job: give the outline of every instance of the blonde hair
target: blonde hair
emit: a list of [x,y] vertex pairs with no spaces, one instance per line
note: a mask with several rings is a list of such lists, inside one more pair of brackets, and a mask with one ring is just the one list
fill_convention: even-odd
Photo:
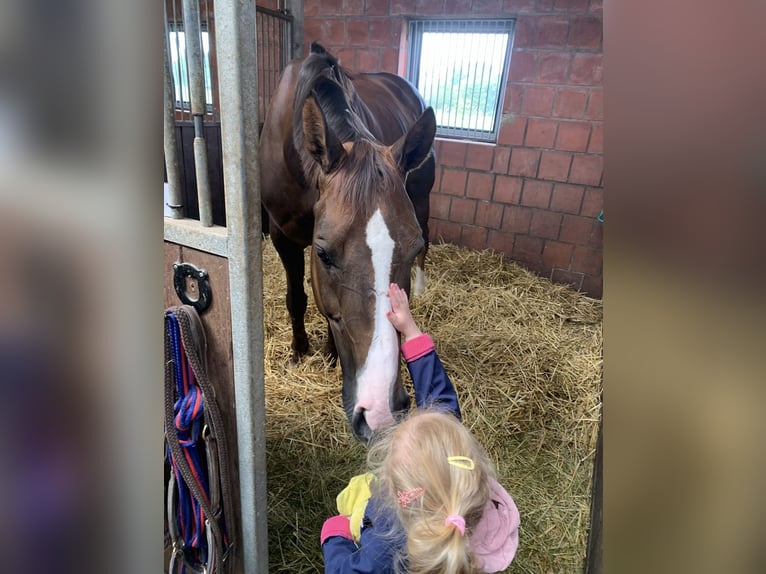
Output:
[[[375,493],[382,506],[388,508],[397,517],[407,536],[406,550],[394,562],[398,571],[406,564],[406,570],[411,574],[443,573],[448,574],[469,574],[481,572],[481,567],[470,548],[469,537],[480,519],[489,497],[489,477],[494,478],[494,470],[484,450],[469,431],[450,413],[433,409],[421,409],[412,413],[402,422],[375,439],[368,452],[368,462],[373,473],[378,479]],[[445,522],[449,515],[460,515],[465,521],[464,535],[455,525]],[[467,457],[473,461],[473,469],[466,468],[465,464],[451,464],[447,457]],[[414,499],[404,505],[400,503],[399,493],[416,492]]]

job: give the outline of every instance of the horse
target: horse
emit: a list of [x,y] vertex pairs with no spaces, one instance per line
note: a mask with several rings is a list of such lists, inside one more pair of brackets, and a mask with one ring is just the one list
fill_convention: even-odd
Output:
[[310,283],[317,307],[327,320],[328,332],[325,352],[341,362],[343,406],[354,437],[366,444],[377,430],[393,422],[394,414],[408,409],[410,400],[401,380],[397,332],[386,318],[388,285],[394,281],[409,293],[413,263],[417,260],[414,294],[424,287],[423,266],[428,246],[429,195],[435,178],[434,140],[436,127],[434,111],[426,107],[416,89],[402,77],[387,73],[350,73],[320,44],[314,42],[306,59],[289,62],[282,74],[266,114],[259,144],[259,160],[262,203],[269,217],[269,234],[284,267],[287,280],[286,304],[292,325],[291,362],[296,364],[309,347],[304,321],[308,301],[304,289],[304,249],[310,245]]

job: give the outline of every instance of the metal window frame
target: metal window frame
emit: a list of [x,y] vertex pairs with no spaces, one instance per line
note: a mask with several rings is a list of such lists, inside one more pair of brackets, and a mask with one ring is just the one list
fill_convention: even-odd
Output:
[[515,34],[516,18],[472,19],[425,19],[419,18],[408,20],[408,38],[410,47],[406,77],[422,93],[418,81],[420,73],[424,32],[473,34],[480,33],[504,33],[508,35],[498,92],[496,97],[492,130],[485,130],[438,125],[436,136],[452,139],[460,139],[496,143],[502,122],[503,95],[506,89]]

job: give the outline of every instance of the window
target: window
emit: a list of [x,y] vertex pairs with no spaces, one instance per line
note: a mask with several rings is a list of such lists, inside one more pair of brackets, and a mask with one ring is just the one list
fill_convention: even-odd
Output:
[[513,40],[514,20],[412,20],[409,25],[410,52],[408,79],[416,86],[427,104],[435,109],[438,136],[485,141],[496,141],[500,125],[503,96]]
[[[173,26],[169,32],[169,44],[170,62],[175,93],[176,108],[190,109],[190,98],[189,75],[186,57],[185,32],[178,26]],[[212,85],[210,68],[209,45],[209,32],[204,29],[201,33],[201,40],[204,74],[205,101],[208,112],[212,111]]]

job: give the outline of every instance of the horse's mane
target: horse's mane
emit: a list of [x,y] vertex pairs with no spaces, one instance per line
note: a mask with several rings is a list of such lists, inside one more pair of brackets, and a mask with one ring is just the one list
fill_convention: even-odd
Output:
[[341,177],[345,179],[340,187],[344,192],[348,203],[365,211],[371,206],[375,191],[379,189],[391,189],[390,172],[379,165],[382,160],[373,148],[380,145],[367,127],[367,123],[375,120],[353,87],[353,75],[341,67],[337,59],[318,43],[312,42],[308,57],[302,63],[297,81],[293,123],[293,142],[301,157],[307,180],[315,185],[319,172],[319,167],[305,151],[302,115],[305,102],[310,96],[314,98],[323,115],[326,125],[342,143],[354,142],[352,151],[346,156],[343,169],[338,170],[330,177]]

